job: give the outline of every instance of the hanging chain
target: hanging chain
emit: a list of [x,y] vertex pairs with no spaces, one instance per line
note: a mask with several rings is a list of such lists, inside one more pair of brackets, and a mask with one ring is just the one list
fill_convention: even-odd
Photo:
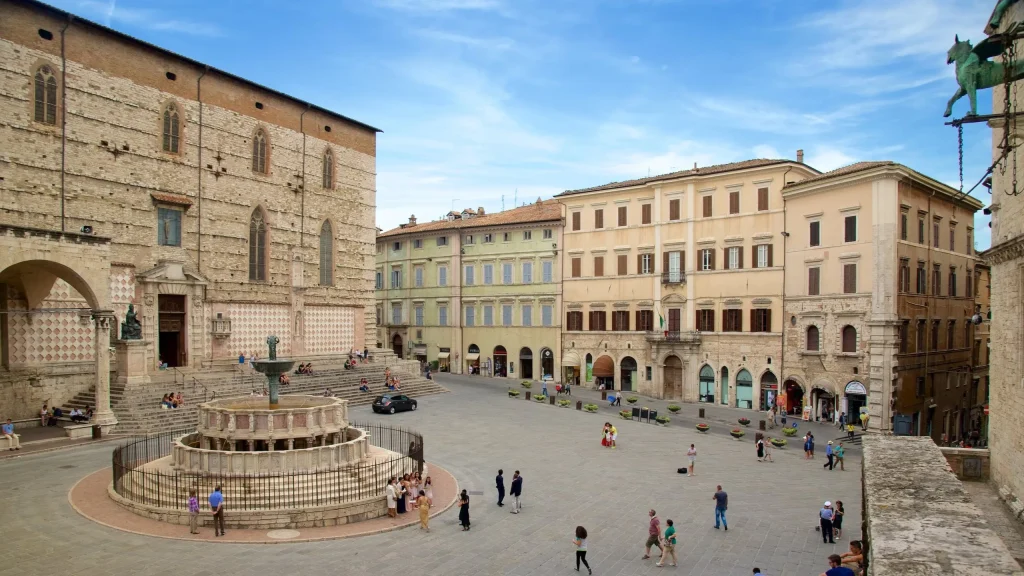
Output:
[[1018,94],[1016,82],[1012,82],[1012,73],[1016,66],[1016,48],[1014,36],[1008,33],[1007,52],[1007,63],[1004,71],[1008,92],[1012,92],[1008,109],[1008,123],[1006,127],[1007,135],[1007,144],[1012,155],[1012,186],[1010,190],[1011,195],[1018,195],[1017,166],[1017,152],[1014,148],[1016,144],[1017,130],[1017,117],[1015,109]]
[[957,124],[958,136],[958,151],[959,167],[960,195],[962,196],[964,191],[963,176],[963,167],[964,163],[963,156],[963,128],[962,124]]

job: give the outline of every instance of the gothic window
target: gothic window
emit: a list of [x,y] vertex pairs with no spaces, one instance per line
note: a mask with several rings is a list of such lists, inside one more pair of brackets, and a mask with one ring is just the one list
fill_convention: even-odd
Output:
[[57,93],[57,81],[52,68],[48,65],[43,65],[36,72],[34,79],[34,121],[52,125],[56,125]]
[[167,105],[163,112],[162,143],[162,151],[176,154],[179,153],[180,135],[180,115],[177,106],[173,103]]
[[250,221],[249,242],[249,281],[266,281],[267,277],[267,270],[266,261],[268,256],[267,239],[267,227],[262,210],[258,208],[253,211]]
[[333,171],[334,165],[333,154],[330,149],[327,149],[324,154],[323,159],[323,188],[328,189],[333,189]]
[[262,174],[267,174],[267,136],[263,129],[258,129],[253,138],[252,167],[252,171]]
[[327,286],[333,285],[333,238],[332,227],[329,221],[324,221],[320,234],[320,285]]

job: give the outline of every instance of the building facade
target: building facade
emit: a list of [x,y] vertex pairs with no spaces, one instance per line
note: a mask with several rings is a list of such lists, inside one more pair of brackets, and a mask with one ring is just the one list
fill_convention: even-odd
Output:
[[267,334],[278,335],[281,355],[312,357],[342,353],[365,346],[364,334],[373,330],[372,286],[375,189],[375,128],[29,0],[0,1],[0,52],[6,67],[0,104],[0,182],[4,255],[0,267],[4,313],[0,331],[3,371],[0,402],[12,417],[29,417],[45,402],[55,405],[110,378],[110,347],[131,304],[142,324],[146,371],[162,366],[195,371],[265,350]]
[[526,379],[555,378],[560,364],[561,251],[562,221],[559,204],[539,201],[534,204],[487,215],[483,209],[450,213],[446,219],[419,224],[413,216],[407,224],[378,235],[376,285],[378,346],[390,347],[402,357],[414,357],[443,371]]

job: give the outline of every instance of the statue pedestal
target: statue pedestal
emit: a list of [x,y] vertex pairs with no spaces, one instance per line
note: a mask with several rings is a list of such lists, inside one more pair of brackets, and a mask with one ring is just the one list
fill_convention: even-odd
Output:
[[147,344],[146,340],[119,340],[115,342],[116,356],[116,383],[126,389],[145,385],[150,382],[147,370],[146,354]]

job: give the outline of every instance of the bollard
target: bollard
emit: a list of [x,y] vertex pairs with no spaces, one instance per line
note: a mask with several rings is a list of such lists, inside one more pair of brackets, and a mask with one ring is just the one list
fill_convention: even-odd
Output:
[[550,396],[548,397],[549,401],[550,406],[551,405],[555,405],[556,397],[554,396]]
[[765,431],[766,429],[766,420],[760,420],[759,423],[759,428],[761,431]]
[[607,399],[607,391],[603,390],[601,392],[601,397],[602,401],[606,401]]
[[526,391],[525,394],[525,400],[530,400],[531,398],[531,393],[530,391]]
[[705,417],[705,410],[704,408],[700,408],[699,411],[699,417],[700,419],[704,419]]
[[576,404],[576,409],[578,410],[582,410],[582,401],[577,401]]

